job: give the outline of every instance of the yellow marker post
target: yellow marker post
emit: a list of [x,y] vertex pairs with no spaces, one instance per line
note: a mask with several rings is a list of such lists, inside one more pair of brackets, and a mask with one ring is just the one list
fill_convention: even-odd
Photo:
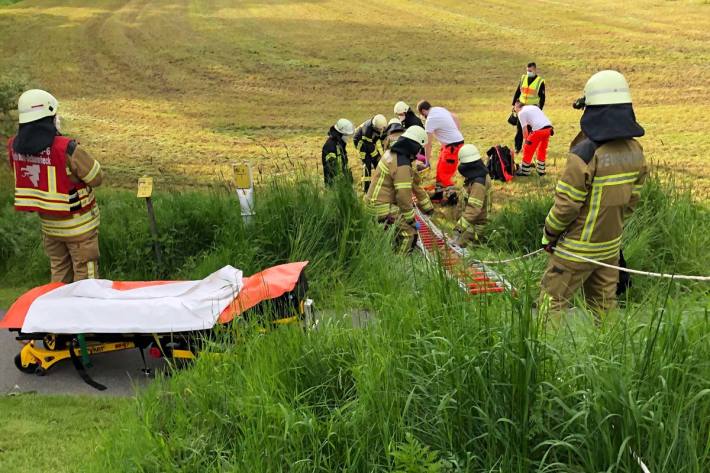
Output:
[[144,176],[138,179],[138,183],[137,197],[145,199],[146,203],[150,229],[153,239],[153,246],[159,273],[162,267],[162,253],[159,242],[159,237],[156,219],[152,202],[153,184],[153,178],[149,176]]

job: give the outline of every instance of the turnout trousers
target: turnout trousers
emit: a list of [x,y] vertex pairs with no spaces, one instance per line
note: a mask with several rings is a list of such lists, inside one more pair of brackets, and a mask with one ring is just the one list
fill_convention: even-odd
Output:
[[51,275],[51,281],[69,283],[81,280],[98,278],[99,243],[98,228],[79,237],[75,237],[68,241],[63,239],[43,234],[43,243],[44,249],[50,261]]
[[[553,254],[550,258],[541,282],[541,301],[548,300],[552,311],[562,311],[568,308],[576,291],[582,287],[587,306],[597,313],[603,313],[615,308],[617,301],[616,291],[619,278],[618,270],[599,266],[592,263],[570,261]],[[618,265],[618,256],[612,259],[603,261],[608,264]]]

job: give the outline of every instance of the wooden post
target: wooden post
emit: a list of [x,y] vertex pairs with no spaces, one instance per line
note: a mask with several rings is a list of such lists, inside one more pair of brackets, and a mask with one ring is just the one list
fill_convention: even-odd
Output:
[[153,246],[159,274],[162,268],[162,253],[159,241],[159,235],[152,201],[153,181],[152,177],[144,176],[139,179],[137,197],[140,198],[144,198],[146,202],[149,226],[153,240]]

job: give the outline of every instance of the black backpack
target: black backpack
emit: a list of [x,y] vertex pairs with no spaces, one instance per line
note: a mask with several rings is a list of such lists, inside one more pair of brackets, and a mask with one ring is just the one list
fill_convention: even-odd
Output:
[[495,180],[499,180],[504,182],[508,182],[512,180],[515,172],[515,165],[513,156],[510,150],[507,146],[496,145],[487,151],[487,155],[489,159],[488,164],[488,169],[490,177]]

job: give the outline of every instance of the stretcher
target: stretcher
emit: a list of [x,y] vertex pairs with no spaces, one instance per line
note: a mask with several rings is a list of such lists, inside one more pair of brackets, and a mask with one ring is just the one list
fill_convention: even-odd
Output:
[[[105,386],[93,380],[87,373],[91,357],[100,354],[132,349],[139,349],[146,373],[145,352],[153,357],[174,360],[194,360],[201,346],[213,335],[217,327],[229,327],[234,320],[254,321],[265,331],[280,325],[303,322],[312,323],[312,300],[307,299],[307,282],[303,271],[308,262],[297,262],[272,267],[244,279],[239,271],[238,289],[222,304],[223,308],[212,316],[211,323],[200,325],[200,320],[187,330],[153,331],[165,323],[151,324],[149,319],[144,325],[127,332],[123,326],[113,334],[107,326],[105,317],[101,323],[97,321],[95,330],[85,321],[77,325],[75,321],[64,323],[52,319],[51,307],[61,291],[72,293],[72,285],[53,283],[35,288],[20,296],[0,321],[0,328],[14,332],[22,347],[14,360],[16,368],[26,374],[45,375],[56,363],[70,359],[81,378],[95,389],[104,390]],[[104,282],[112,290],[128,296],[156,287],[177,288],[184,281]],[[42,320],[51,327],[76,325],[81,333],[66,330],[54,331],[42,330]],[[129,304],[141,303],[135,300],[110,302],[131,311]],[[159,308],[154,315],[164,321],[170,314],[159,314]]]

